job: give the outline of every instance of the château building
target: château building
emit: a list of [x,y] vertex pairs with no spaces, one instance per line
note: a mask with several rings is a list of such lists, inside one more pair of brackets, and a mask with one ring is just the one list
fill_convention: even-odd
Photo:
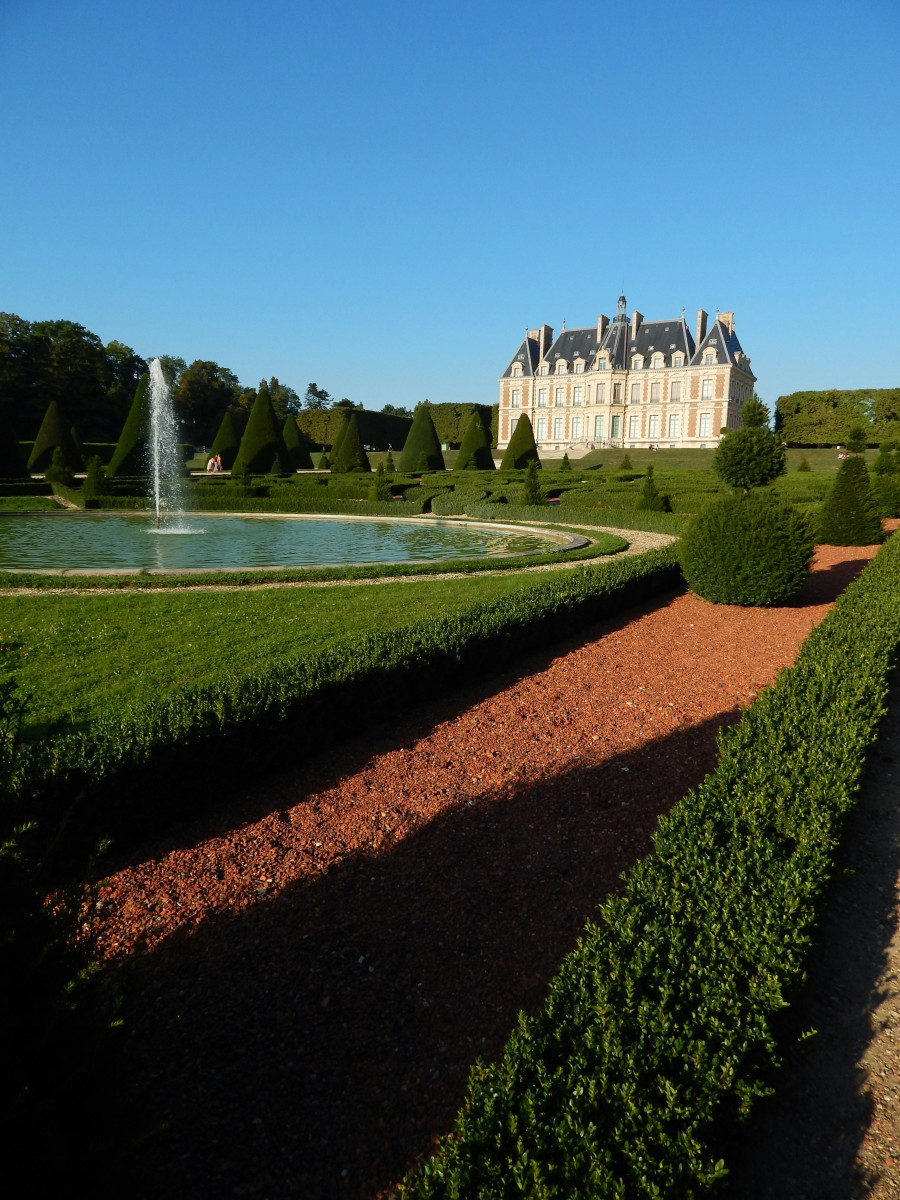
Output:
[[753,394],[756,379],[736,334],[733,312],[718,313],[708,329],[708,313],[700,309],[693,336],[684,317],[647,322],[637,310],[627,317],[625,295],[621,295],[613,322],[601,314],[595,327],[563,330],[555,340],[550,325],[530,330],[500,378],[498,450],[503,451],[521,414],[529,415],[539,450],[582,453],[599,446],[638,447],[704,447],[717,445],[721,429],[739,426],[742,403]]

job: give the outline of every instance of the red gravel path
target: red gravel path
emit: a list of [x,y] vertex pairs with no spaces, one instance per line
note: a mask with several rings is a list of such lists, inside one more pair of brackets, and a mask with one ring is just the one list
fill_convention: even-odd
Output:
[[517,672],[456,693],[266,782],[213,819],[179,832],[179,849],[149,848],[147,860],[120,869],[103,892],[102,945],[132,999],[128,1019],[135,1070],[157,1076],[147,1091],[157,1114],[171,1120],[171,1133],[147,1147],[134,1194],[160,1196],[371,1197],[387,1186],[453,1121],[473,1059],[498,1055],[520,1010],[535,1011],[555,969],[604,895],[648,848],[655,821],[715,764],[715,734],[793,659],[804,637],[875,548],[822,548],[807,590],[791,606],[770,611],[713,606],[686,594],[658,600],[522,661]]

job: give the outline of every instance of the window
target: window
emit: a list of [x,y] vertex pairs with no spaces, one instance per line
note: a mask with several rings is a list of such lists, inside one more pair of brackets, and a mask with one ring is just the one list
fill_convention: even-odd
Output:
[[567,363],[563,360],[559,360],[556,365],[556,374],[563,374],[567,373]]
[[664,367],[664,360],[662,354],[654,354],[652,361],[652,368],[656,369],[660,369]]
[[700,413],[699,436],[706,437],[710,435],[711,429],[711,413]]
[[607,369],[607,363],[605,359],[600,359],[597,363],[597,370],[604,371]]
[[547,407],[547,394],[548,388],[543,387],[538,390],[538,407]]
[[632,360],[632,370],[640,370],[643,366],[643,361],[642,357],[638,356],[634,356]]
[[712,400],[712,387],[713,383],[712,379],[708,378],[702,381],[701,392],[701,399],[705,401]]
[[572,439],[577,439],[581,437],[581,417],[573,417],[572,422],[571,435]]
[[639,403],[641,396],[641,387],[640,383],[633,383],[631,387],[631,403]]
[[514,364],[512,368],[511,376],[516,378],[521,377],[522,373],[522,367],[518,364]]
[[613,386],[613,397],[612,395],[613,402],[621,402],[622,398],[622,383],[614,383]]
[[602,414],[595,416],[594,425],[594,439],[603,439],[604,418]]
[[563,417],[556,417],[553,421],[553,437],[556,441],[562,439],[563,435]]
[[555,406],[560,407],[564,405],[564,400],[565,390],[562,386],[555,389]]
[[673,381],[670,390],[670,400],[673,402],[679,402],[681,399],[681,381]]
[[575,373],[580,374],[584,372],[584,363],[585,362],[581,361],[576,362],[574,367]]
[[543,363],[540,368],[540,374],[544,376],[549,375],[549,364]]
[[617,414],[611,417],[611,424],[610,435],[614,440],[620,436],[620,431],[621,419],[620,415]]
[[648,430],[648,435],[651,439],[659,437],[659,419],[658,415],[652,415],[649,417]]
[[537,440],[540,441],[545,439],[546,435],[547,422],[546,418],[539,418],[537,422]]
[[582,406],[582,387],[577,385],[573,389],[573,406]]
[[707,352],[704,357],[704,365],[714,365],[717,361],[715,352]]
[[669,418],[669,437],[674,438],[679,436],[679,414],[675,413],[670,413]]
[[652,382],[650,388],[650,398],[651,402],[659,402],[660,398],[660,392],[661,386],[659,382]]
[[680,353],[673,356],[672,366],[679,367],[683,366],[683,357]]
[[629,417],[629,430],[628,434],[629,438],[635,438],[639,436],[639,419],[637,415]]
[[605,402],[605,383],[601,383],[597,385],[596,394],[596,403],[600,404]]

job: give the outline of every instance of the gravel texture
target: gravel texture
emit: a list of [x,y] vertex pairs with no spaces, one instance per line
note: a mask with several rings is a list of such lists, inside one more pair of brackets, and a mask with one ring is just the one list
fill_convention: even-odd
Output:
[[522,660],[517,670],[401,713],[385,713],[382,726],[225,802],[215,815],[178,830],[114,871],[100,895],[101,944],[109,975],[126,990],[131,1069],[147,1080],[145,1102],[168,1130],[133,1155],[136,1173],[127,1190],[137,1196],[372,1197],[387,1189],[453,1122],[473,1059],[498,1056],[520,1009],[536,1011],[552,975],[604,894],[621,887],[621,874],[648,850],[656,819],[713,767],[716,735],[793,657],[805,636],[875,548],[821,548],[810,584],[793,604],[771,611],[710,605],[687,593],[658,599]]

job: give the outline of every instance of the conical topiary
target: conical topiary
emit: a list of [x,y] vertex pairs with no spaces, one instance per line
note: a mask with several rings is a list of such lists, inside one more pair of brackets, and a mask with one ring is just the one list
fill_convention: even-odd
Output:
[[384,502],[393,500],[393,495],[389,476],[385,470],[384,463],[380,461],[378,465],[374,476],[373,483],[369,490],[369,500],[373,502]]
[[149,375],[145,373],[139,381],[131,407],[112,457],[106,468],[106,474],[108,478],[131,475],[143,475],[147,473],[147,462],[151,416],[150,408]]
[[653,465],[647,467],[647,473],[644,480],[641,491],[635,506],[635,510],[667,512],[671,510],[671,505],[668,497],[661,494],[656,486],[653,476]]
[[263,380],[260,385],[231,471],[239,475],[254,474],[285,474],[290,472],[288,452],[271,401],[268,387]]
[[543,505],[545,501],[545,496],[538,480],[537,472],[539,465],[536,459],[531,459],[526,469],[522,497],[522,503],[526,506],[532,506]]
[[5,412],[0,408],[0,479],[30,479],[30,474],[27,468],[25,458],[16,434],[11,425]]
[[889,475],[897,472],[897,461],[893,453],[893,444],[890,442],[883,442],[880,447],[879,453],[872,465],[871,470],[873,475]]
[[501,470],[525,469],[532,460],[537,463],[538,469],[541,466],[530,420],[526,413],[519,417],[502,458],[501,463]]
[[28,460],[28,469],[32,472],[45,472],[53,463],[55,449],[59,448],[61,452],[61,469],[80,472],[83,468],[82,458],[73,439],[70,425],[57,401],[53,400],[48,406],[39,431]]
[[416,407],[413,417],[413,421],[402,452],[398,466],[401,473],[406,474],[445,470],[445,465],[439,441],[428,404],[421,404]]
[[494,470],[495,466],[491,450],[489,434],[485,428],[479,412],[476,408],[473,412],[464,435],[453,469],[454,471],[471,470]]
[[820,540],[829,545],[870,545],[880,543],[883,539],[883,533],[875,499],[873,495],[865,460],[861,457],[854,456],[847,459],[841,464],[830,492],[823,503],[820,515]]
[[290,465],[293,470],[311,470],[313,466],[308,444],[293,415],[288,415],[283,428],[282,434],[289,457]]
[[371,466],[359,432],[357,416],[354,411],[347,423],[339,442],[333,451],[331,469],[332,473],[364,472],[371,472]]
[[220,456],[223,469],[231,471],[240,446],[241,440],[233,414],[228,410],[226,410],[209,452],[209,457]]
[[86,475],[82,485],[82,498],[86,507],[96,507],[100,498],[105,494],[105,473],[99,456],[95,455],[88,460]]
[[572,468],[567,452],[565,452],[561,463],[559,469],[562,472],[571,472]]
[[350,419],[350,410],[345,408],[341,412],[341,418],[331,446],[330,457],[330,461],[333,463],[340,447],[341,442],[346,433]]

